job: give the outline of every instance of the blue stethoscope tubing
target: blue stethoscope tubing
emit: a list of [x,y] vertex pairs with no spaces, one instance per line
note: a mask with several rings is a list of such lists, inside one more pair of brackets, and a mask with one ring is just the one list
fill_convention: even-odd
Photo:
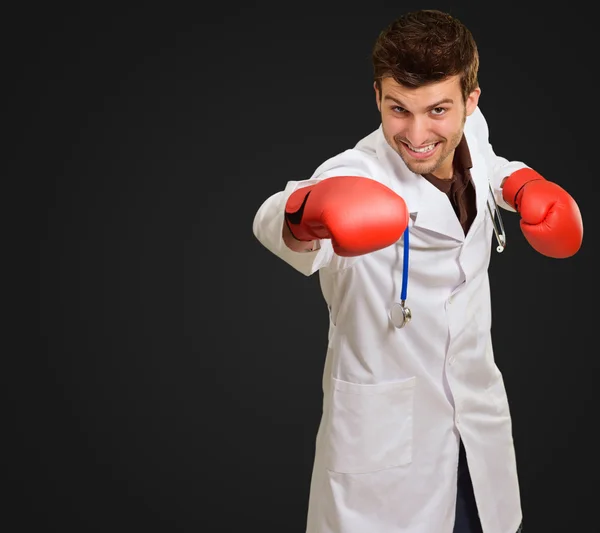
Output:
[[[411,321],[412,315],[411,310],[406,306],[409,266],[409,227],[408,225],[403,234],[403,245],[404,249],[403,254],[402,282],[400,298],[400,303],[396,302],[392,307],[391,314],[392,323],[398,328],[402,328]],[[494,231],[498,244],[496,250],[500,253],[505,249],[506,243],[506,236],[501,215],[497,204],[491,184],[489,184],[490,191],[493,204],[493,211],[488,198],[487,205],[492,222]],[[496,215],[498,219],[498,223],[496,223]]]
[[391,321],[396,328],[402,328],[409,323],[412,317],[411,310],[405,305],[407,296],[408,277],[409,265],[409,227],[408,225],[403,234],[403,246],[404,248],[403,257],[402,280],[400,302],[395,302],[392,306],[390,314]]
[[404,232],[403,239],[404,252],[403,255],[403,264],[402,281],[401,294],[400,299],[403,305],[406,300],[407,294],[408,276],[409,254],[409,228],[408,225]]

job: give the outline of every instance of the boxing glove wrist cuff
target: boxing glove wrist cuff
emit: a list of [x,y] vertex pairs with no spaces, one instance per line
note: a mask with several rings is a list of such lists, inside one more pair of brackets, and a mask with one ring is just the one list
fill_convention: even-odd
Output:
[[301,240],[296,237],[290,223],[289,218],[287,212],[284,217],[284,220],[287,227],[292,238],[300,242]]
[[288,199],[285,209],[284,220],[293,238],[299,241],[311,241],[315,238],[302,228],[302,219],[307,200],[313,187],[311,186],[296,190]]
[[527,184],[533,181],[545,180],[546,179],[533,169],[527,168],[523,168],[513,173],[505,179],[502,188],[503,199],[518,212],[518,204],[520,195]]

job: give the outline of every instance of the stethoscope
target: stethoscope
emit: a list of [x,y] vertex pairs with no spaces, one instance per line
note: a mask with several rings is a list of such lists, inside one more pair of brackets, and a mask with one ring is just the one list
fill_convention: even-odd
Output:
[[[400,301],[393,304],[390,311],[390,317],[393,324],[396,328],[402,328],[410,322],[412,318],[412,312],[406,305],[408,278],[409,256],[409,228],[408,225],[403,234],[403,245],[404,247],[403,260],[402,281]],[[490,195],[494,206],[490,205],[489,196],[487,202],[487,207],[491,218],[496,239],[498,243],[496,250],[499,254],[504,251],[506,244],[506,235],[500,211],[496,202],[493,189],[489,183]],[[496,216],[498,220],[496,223]]]

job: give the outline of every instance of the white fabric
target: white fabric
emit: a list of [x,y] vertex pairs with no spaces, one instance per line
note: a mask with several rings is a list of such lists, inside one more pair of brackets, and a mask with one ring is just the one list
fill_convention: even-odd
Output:
[[[502,199],[500,187],[503,178],[526,165],[496,156],[489,142],[487,124],[479,108],[466,120],[465,133],[473,164],[471,172],[477,195],[477,215],[466,237],[447,196],[421,176],[412,173],[384,139],[381,127],[349,149],[324,162],[307,181],[289,181],[285,189],[271,196],[258,208],[253,225],[254,234],[265,247],[304,275],[319,274],[323,296],[330,310],[329,340],[323,376],[323,414],[317,437],[306,533],[453,533],[460,435],[464,443],[484,533],[515,533],[522,518],[510,413],[502,376],[495,363],[491,338],[491,308],[488,272],[494,229],[486,206],[491,182],[499,207],[513,211]],[[410,256],[407,305],[412,309],[412,320],[403,330],[393,327],[388,314],[393,303],[399,300],[402,280],[403,240],[375,253],[349,259],[335,255],[329,240],[321,240],[318,251],[295,254],[284,245],[281,236],[285,203],[295,189],[335,175],[359,175],[383,182],[406,200],[410,213]]]

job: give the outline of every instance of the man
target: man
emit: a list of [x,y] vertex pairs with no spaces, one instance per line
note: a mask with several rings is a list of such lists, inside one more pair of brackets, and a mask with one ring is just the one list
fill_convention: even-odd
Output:
[[290,182],[261,205],[254,220],[253,232],[265,247],[304,275],[319,273],[323,295],[330,311],[330,328],[323,379],[323,414],[317,438],[306,533],[514,533],[521,529],[522,515],[510,416],[502,375],[495,364],[491,338],[491,317],[488,269],[495,224],[487,209],[492,197],[502,209],[520,215],[523,234],[534,249],[551,258],[568,258],[581,247],[583,228],[579,208],[566,191],[523,163],[496,156],[489,142],[487,123],[479,107],[478,52],[471,33],[454,17],[432,9],[402,15],[380,34],[373,51],[375,97],[382,125],[351,148],[324,162],[308,180]]

